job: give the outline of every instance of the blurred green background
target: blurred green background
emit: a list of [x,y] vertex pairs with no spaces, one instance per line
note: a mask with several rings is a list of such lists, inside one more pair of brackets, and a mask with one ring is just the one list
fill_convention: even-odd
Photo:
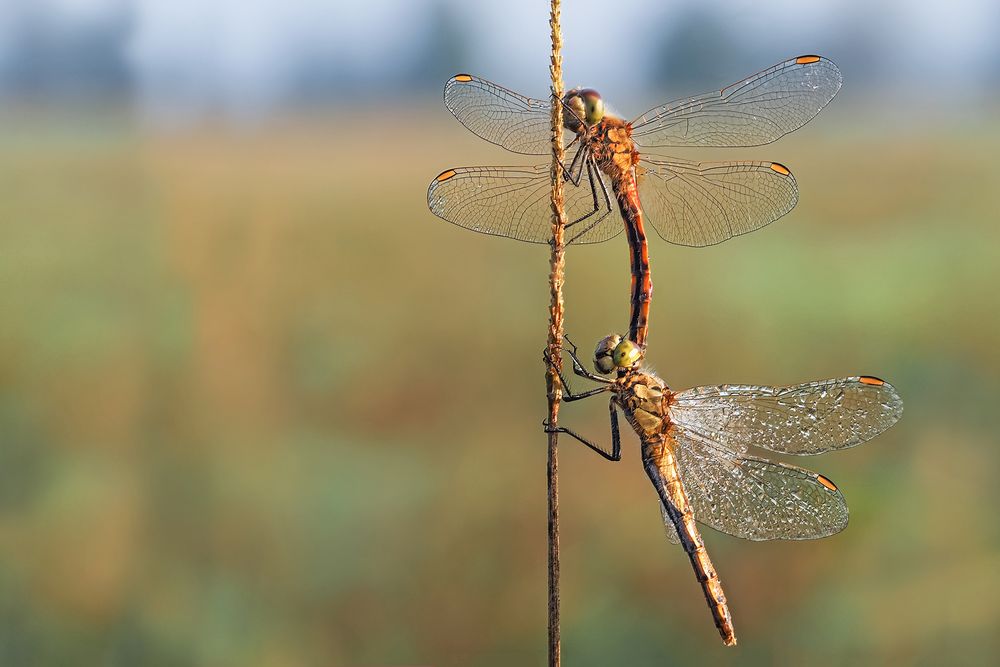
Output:
[[[0,130],[0,664],[218,665],[541,665],[545,655],[545,402],[541,353],[547,325],[547,248],[476,235],[444,223],[426,211],[425,189],[432,176],[453,165],[531,163],[477,140],[454,121],[437,99],[438,82],[422,94],[393,80],[344,82],[344,99],[219,109],[212,101],[178,116],[152,98],[101,89],[83,96],[42,76],[47,86],[8,87]],[[809,543],[749,543],[704,529],[709,550],[725,585],[741,645],[722,648],[685,555],[664,538],[656,503],[630,434],[616,466],[567,440],[561,449],[563,641],[565,664],[987,664],[1000,654],[1000,541],[996,402],[1000,400],[999,183],[1000,106],[987,96],[962,98],[947,65],[921,87],[843,64],[846,89],[812,124],[774,145],[743,151],[674,152],[685,157],[774,159],[792,167],[802,192],[793,213],[762,231],[704,250],[650,241],[654,286],[648,361],[675,388],[727,382],[777,384],[869,373],[893,381],[907,405],[901,423],[863,448],[798,462],[837,480],[853,509],[850,527],[838,536]],[[627,323],[628,272],[625,240],[568,252],[567,329],[584,347]],[[723,63],[721,78],[701,87],[654,68],[629,117],[659,101],[728,82],[802,50],[852,63],[860,33],[848,19],[823,31],[814,50],[791,38]],[[587,402],[563,408],[564,422],[607,443],[607,409]],[[514,6],[539,25],[532,95],[545,96],[545,7]],[[486,46],[447,57],[477,56],[484,75],[504,81],[504,59]],[[714,25],[735,29],[743,15],[717,9]],[[567,43],[586,17],[567,6]]]

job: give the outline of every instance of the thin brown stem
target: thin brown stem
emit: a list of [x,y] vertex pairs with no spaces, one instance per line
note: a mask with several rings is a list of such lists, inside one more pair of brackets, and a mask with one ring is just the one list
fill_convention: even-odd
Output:
[[550,17],[551,39],[552,44],[550,66],[552,100],[552,154],[551,177],[552,235],[549,282],[550,290],[548,353],[552,363],[547,372],[548,423],[553,427],[548,434],[547,485],[548,511],[548,663],[550,667],[557,667],[561,664],[560,608],[559,508],[558,503],[558,433],[554,431],[558,424],[558,417],[562,388],[557,375],[562,366],[562,348],[564,305],[562,292],[565,265],[564,244],[565,215],[562,171],[560,165],[564,162],[563,133],[563,110],[560,102],[563,96],[560,13],[560,0],[551,0]]

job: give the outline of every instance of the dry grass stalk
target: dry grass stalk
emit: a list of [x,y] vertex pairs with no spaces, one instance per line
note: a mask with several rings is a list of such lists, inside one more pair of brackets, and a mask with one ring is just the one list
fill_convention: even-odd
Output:
[[[565,210],[561,165],[564,160],[564,149],[562,140],[563,112],[560,102],[563,95],[560,13],[560,0],[551,0],[550,21],[552,47],[550,65],[552,104],[552,235],[549,282],[550,290],[548,349],[554,367],[547,371],[548,421],[554,428],[557,424],[561,395],[561,388],[554,368],[561,369],[564,307],[562,292],[565,262],[564,249]],[[558,475],[558,433],[549,432],[548,439],[547,482],[548,514],[548,660],[550,667],[557,667],[561,661],[559,579],[560,573],[559,548]]]

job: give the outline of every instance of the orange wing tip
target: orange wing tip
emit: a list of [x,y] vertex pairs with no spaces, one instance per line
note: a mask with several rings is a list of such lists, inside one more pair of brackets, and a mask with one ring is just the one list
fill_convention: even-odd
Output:
[[879,378],[871,376],[861,376],[858,381],[863,384],[877,386],[885,385],[885,381]]
[[457,174],[456,170],[451,169],[446,171],[445,171],[438,175],[434,180],[438,182],[442,182],[451,178]]
[[823,475],[817,474],[817,481],[821,484],[828,489],[832,491],[837,491],[838,487],[830,480]]
[[453,79],[458,82],[463,82],[463,83],[472,81],[473,78],[470,74],[461,73],[454,76]]
[[817,62],[822,58],[816,55],[804,55],[796,58],[796,64],[809,64]]
[[778,163],[771,163],[770,168],[777,173],[786,176],[790,176],[791,174],[790,170],[782,164]]

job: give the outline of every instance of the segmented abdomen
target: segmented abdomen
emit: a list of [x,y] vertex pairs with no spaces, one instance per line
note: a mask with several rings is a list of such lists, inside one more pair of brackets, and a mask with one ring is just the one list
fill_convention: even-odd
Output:
[[725,595],[719,578],[713,566],[696,525],[693,513],[682,484],[674,452],[675,444],[668,434],[659,436],[643,438],[642,455],[645,468],[676,529],[682,545],[690,560],[700,583],[718,629],[726,646],[736,645],[735,634]]
[[645,349],[652,288],[647,240],[644,228],[644,221],[633,170],[629,169],[622,173],[621,177],[612,181],[613,188],[622,217],[625,223],[630,252],[631,284],[631,308],[628,338]]

